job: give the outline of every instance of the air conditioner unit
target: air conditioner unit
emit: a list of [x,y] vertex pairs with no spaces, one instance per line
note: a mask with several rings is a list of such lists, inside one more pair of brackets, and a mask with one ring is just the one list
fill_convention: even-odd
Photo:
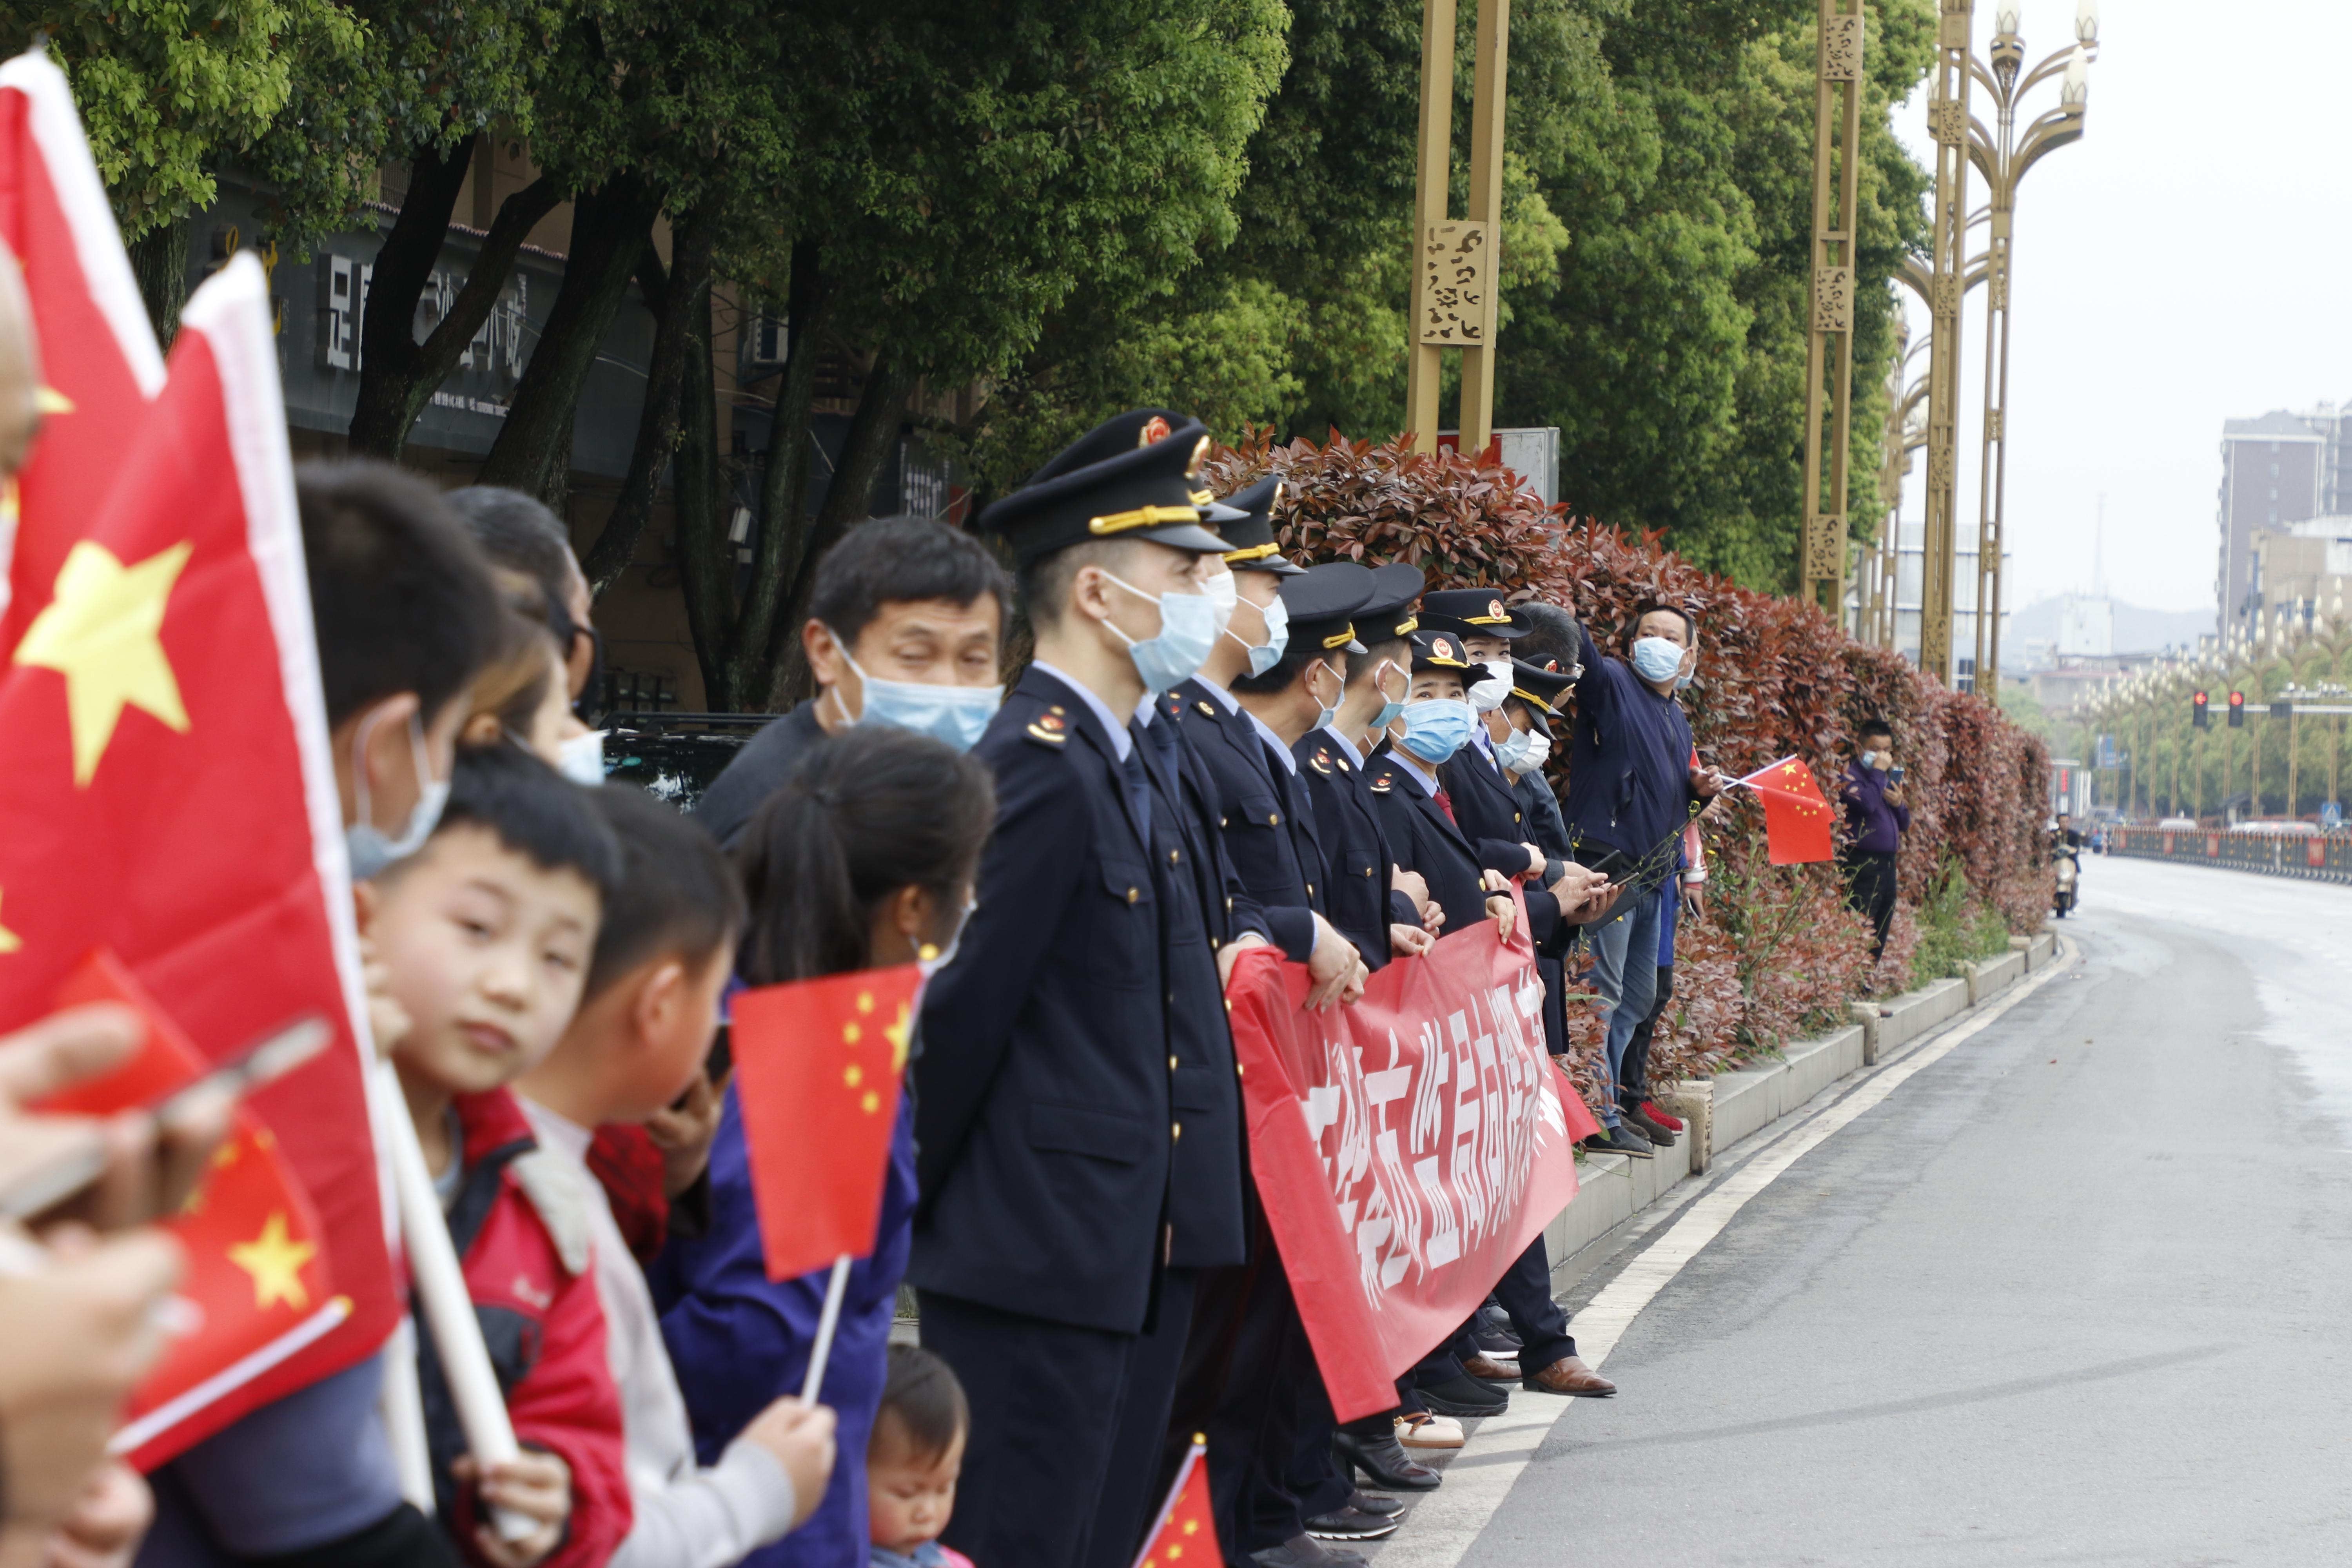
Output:
[[774,368],[783,364],[788,351],[789,332],[786,323],[778,318],[761,315],[752,319],[745,328],[742,357],[747,368]]

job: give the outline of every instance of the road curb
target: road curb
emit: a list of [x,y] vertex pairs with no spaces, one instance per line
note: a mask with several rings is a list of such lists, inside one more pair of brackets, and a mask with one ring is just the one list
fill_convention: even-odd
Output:
[[1666,1095],[1666,1108],[1689,1124],[1685,1133],[1648,1161],[1614,1153],[1591,1156],[1580,1163],[1578,1197],[1545,1227],[1554,1297],[1564,1295],[1611,1255],[1622,1229],[1689,1178],[1705,1173],[1722,1156],[1810,1105],[1864,1067],[1879,1062],[1923,1036],[1990,1004],[2058,958],[2055,933],[2046,931],[2030,938],[2012,938],[2011,952],[1884,1002],[1882,1014],[1859,1017],[1844,1027],[1784,1047],[1780,1060],[1683,1082]]

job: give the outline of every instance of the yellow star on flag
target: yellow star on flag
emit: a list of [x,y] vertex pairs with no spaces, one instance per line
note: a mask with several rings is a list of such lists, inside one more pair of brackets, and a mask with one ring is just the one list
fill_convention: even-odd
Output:
[[193,550],[184,542],[128,568],[103,546],[83,540],[73,546],[57,577],[54,600],[33,619],[16,652],[14,663],[55,669],[66,678],[77,786],[89,784],[126,706],[136,706],[178,733],[191,728],[173,670],[160,643],[160,631],[170,595]]
[[287,1219],[283,1211],[270,1214],[259,1237],[250,1242],[233,1245],[226,1249],[229,1260],[253,1276],[257,1311],[282,1301],[299,1310],[308,1306],[308,1295],[299,1271],[314,1258],[318,1250],[315,1244],[292,1240],[287,1233]]
[[14,953],[22,948],[22,940],[15,933],[4,926],[0,926],[0,955]]
[[892,1048],[892,1071],[894,1075],[903,1073],[908,1054],[911,1027],[910,1009],[903,1003],[899,1007],[897,1021],[885,1028],[884,1033]]
[[45,416],[76,413],[76,405],[64,394],[53,386],[42,385],[37,391],[37,411]]

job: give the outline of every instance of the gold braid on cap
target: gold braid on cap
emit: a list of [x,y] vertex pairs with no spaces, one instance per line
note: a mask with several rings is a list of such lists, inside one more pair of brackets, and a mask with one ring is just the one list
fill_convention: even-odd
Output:
[[1260,546],[1233,551],[1224,553],[1221,558],[1230,564],[1238,564],[1266,558],[1275,554],[1279,546],[1272,542]]
[[1419,628],[1420,624],[1416,616],[1409,616],[1396,626],[1393,635],[1399,637],[1408,637]]
[[1525,689],[1514,687],[1511,690],[1512,695],[1534,705],[1547,713],[1555,711],[1550,700]]
[[1344,627],[1335,635],[1324,638],[1321,646],[1327,651],[1341,647],[1353,641],[1355,637],[1354,627],[1350,625]]
[[1091,518],[1088,522],[1089,532],[1097,536],[1117,533],[1136,528],[1166,523],[1185,522],[1199,523],[1201,514],[1195,508],[1185,506],[1146,506],[1129,510]]

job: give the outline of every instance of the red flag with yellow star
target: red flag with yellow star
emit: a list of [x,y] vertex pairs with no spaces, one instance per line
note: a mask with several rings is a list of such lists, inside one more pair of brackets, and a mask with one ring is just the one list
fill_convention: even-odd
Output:
[[[112,212],[63,73],[38,47],[0,64],[0,240],[20,268],[44,362],[43,434],[11,494],[0,497],[0,647],[15,643],[30,614],[25,578],[37,583],[44,597],[79,530],[103,500],[121,466],[125,441],[163,384],[165,368]],[[10,538],[18,512],[30,521],[16,543],[17,571],[10,571]]]
[[[75,967],[95,948],[110,950],[205,1062],[223,1058],[309,1014],[331,1021],[338,1038],[321,1056],[252,1095],[234,1186],[214,1200],[244,1228],[203,1266],[242,1286],[268,1342],[251,1352],[198,1336],[175,1347],[173,1363],[186,1378],[118,1440],[144,1465],[159,1462],[251,1409],[373,1353],[402,1311],[372,1126],[364,995],[289,455],[268,284],[257,260],[236,257],[187,301],[163,389],[111,431],[101,465],[112,481],[100,504],[79,515],[61,507],[22,513],[10,618],[0,624],[0,732],[8,735],[8,766],[0,769],[0,1032],[50,1012]],[[279,1190],[273,1172],[307,1197],[314,1220],[289,1204],[247,1211]],[[226,1249],[232,1244],[278,1281],[265,1292]],[[63,437],[79,414],[57,418],[39,441]],[[299,1267],[286,1260],[308,1244],[320,1251]]]
[[1764,803],[1769,863],[1780,865],[1828,860],[1835,855],[1832,834],[1832,813],[1809,767],[1800,759],[1790,755],[1737,781],[1756,790]]
[[[186,1249],[187,1269],[170,1304],[164,1352],[127,1406],[115,1447],[139,1462],[155,1462],[141,1449],[204,1404],[212,1384],[245,1381],[252,1362],[281,1360],[348,1318],[352,1303],[331,1294],[318,1217],[270,1129],[242,1108],[207,1173],[167,1226]],[[208,1060],[110,953],[102,949],[89,955],[58,989],[59,1007],[98,1001],[120,1002],[139,1011],[148,1028],[141,1052],[112,1072],[52,1098],[41,1109],[98,1115],[148,1104],[201,1078]]]
[[1224,1568],[1215,1532],[1208,1473],[1204,1462],[1204,1438],[1196,1435],[1151,1533],[1136,1562],[1135,1568]]
[[772,1280],[794,1278],[873,1250],[907,1056],[920,966],[908,964],[745,990],[732,999],[730,1034],[734,1079],[767,1271]]

